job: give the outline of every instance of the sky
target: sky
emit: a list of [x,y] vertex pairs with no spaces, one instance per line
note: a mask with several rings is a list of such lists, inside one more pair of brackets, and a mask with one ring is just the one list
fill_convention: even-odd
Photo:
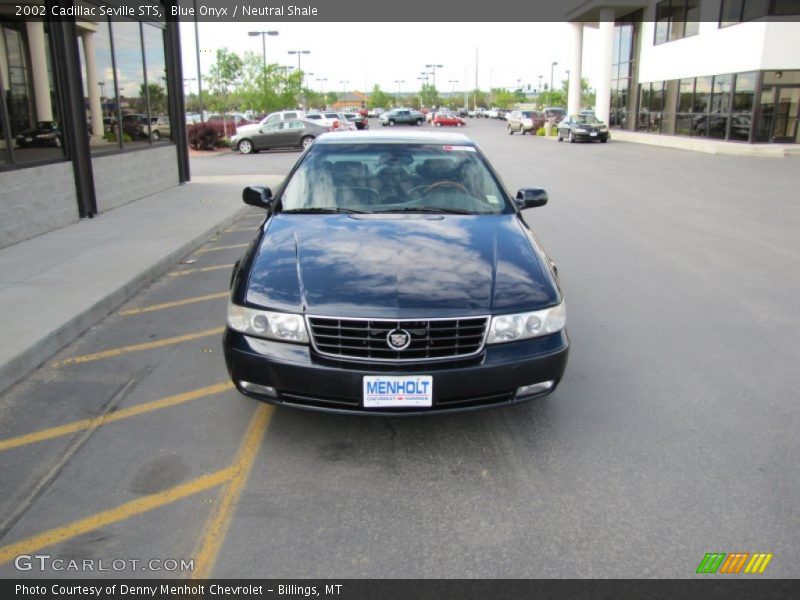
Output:
[[[216,49],[224,47],[241,55],[248,50],[262,54],[261,36],[250,37],[247,32],[277,30],[279,35],[266,37],[267,62],[297,67],[297,56],[287,54],[291,50],[309,50],[310,54],[301,56],[301,68],[307,73],[314,73],[309,78],[310,87],[318,91],[370,90],[376,82],[387,93],[408,93],[418,90],[423,82],[418,80],[427,64],[442,64],[436,71],[436,89],[446,92],[475,88],[476,47],[478,51],[478,84],[481,89],[492,87],[516,88],[519,80],[523,86],[539,87],[539,74],[543,83],[550,83],[551,62],[558,62],[553,77],[556,89],[565,78],[571,62],[571,31],[566,23],[267,23],[199,22],[201,70],[205,75],[213,63]],[[181,23],[184,78],[197,78],[194,22]],[[589,78],[591,87],[595,87],[599,65],[595,29],[584,29],[583,76]],[[197,81],[187,81],[186,92],[197,89]]]

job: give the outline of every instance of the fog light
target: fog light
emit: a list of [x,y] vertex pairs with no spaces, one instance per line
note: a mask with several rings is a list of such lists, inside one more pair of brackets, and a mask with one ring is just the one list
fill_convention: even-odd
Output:
[[241,388],[248,392],[265,396],[276,398],[277,396],[277,392],[276,388],[269,386],[265,386],[245,381],[240,381],[239,383]]
[[555,385],[555,381],[553,380],[543,382],[519,387],[516,394],[518,398],[542,393],[548,391]]

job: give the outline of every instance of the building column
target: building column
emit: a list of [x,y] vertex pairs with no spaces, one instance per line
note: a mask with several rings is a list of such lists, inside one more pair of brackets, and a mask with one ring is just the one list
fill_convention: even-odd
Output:
[[[104,128],[100,92],[96,67],[95,32],[91,31],[84,31],[81,35],[83,46],[86,68],[87,88],[86,93],[88,94],[91,125],[91,135],[94,137],[102,138],[104,134]],[[105,82],[113,91],[114,87],[113,82]]]
[[615,25],[614,18],[614,10],[610,8],[603,8],[600,12],[599,32],[600,36],[600,72],[596,96],[596,117],[608,125],[610,114],[612,61],[614,30]]
[[26,21],[26,27],[31,63],[31,78],[33,83],[37,121],[52,121],[53,117],[44,34],[44,21]]
[[572,49],[568,97],[567,114],[571,115],[579,113],[581,109],[582,99],[582,87],[581,83],[582,75],[582,54],[583,32],[583,23],[573,23],[570,24],[572,32]]

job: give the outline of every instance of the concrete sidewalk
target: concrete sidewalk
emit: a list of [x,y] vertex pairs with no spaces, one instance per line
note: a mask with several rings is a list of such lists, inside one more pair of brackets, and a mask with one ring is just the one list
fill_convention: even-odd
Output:
[[[241,189],[252,181],[252,176],[198,176],[191,182],[137,201],[88,220],[0,249],[0,312],[3,316],[2,339],[0,346],[0,392],[11,386],[142,288],[167,271],[177,260],[191,252],[250,208],[241,202]],[[276,186],[282,179],[281,175],[259,177],[267,185]]]

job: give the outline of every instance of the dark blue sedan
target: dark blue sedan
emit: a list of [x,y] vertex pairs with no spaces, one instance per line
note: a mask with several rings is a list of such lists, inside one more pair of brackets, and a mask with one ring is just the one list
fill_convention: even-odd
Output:
[[244,202],[265,208],[267,216],[252,246],[235,267],[223,346],[229,373],[239,392],[267,402],[322,411],[386,415],[434,413],[513,404],[553,392],[564,374],[568,351],[565,305],[553,266],[519,211],[546,204],[548,195],[539,188],[523,188],[511,197],[480,150],[469,138],[458,134],[351,132],[321,135],[301,157],[280,188],[249,187],[244,190]]

